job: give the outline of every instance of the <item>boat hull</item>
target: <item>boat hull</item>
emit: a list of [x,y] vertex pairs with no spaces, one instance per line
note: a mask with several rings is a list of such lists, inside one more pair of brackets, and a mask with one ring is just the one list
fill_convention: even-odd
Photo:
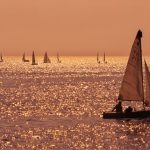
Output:
[[130,118],[135,118],[139,119],[146,118],[150,117],[150,110],[145,111],[147,110],[143,111],[145,110],[141,111],[136,111],[128,113],[124,113],[123,111],[123,113],[111,112],[104,112],[103,115],[103,119],[115,119]]
[[38,63],[32,63],[32,65],[38,65]]
[[23,62],[29,62],[29,60],[23,60]]

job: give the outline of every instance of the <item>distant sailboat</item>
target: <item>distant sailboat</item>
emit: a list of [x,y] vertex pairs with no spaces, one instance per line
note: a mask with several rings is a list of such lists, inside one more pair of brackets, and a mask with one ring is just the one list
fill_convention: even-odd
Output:
[[105,53],[104,51],[104,55],[103,62],[106,63],[107,63],[105,56],[106,58]]
[[23,53],[22,61],[24,62],[28,62],[30,61],[25,58],[25,53]]
[[1,52],[0,61],[1,62],[3,62],[3,57]]
[[[135,101],[143,103],[143,108],[144,110],[138,111],[133,111],[129,113],[123,112],[107,112],[103,113],[103,118],[111,119],[126,118],[141,118],[150,117],[150,110],[145,110],[145,104],[144,94],[143,79],[142,60],[142,53],[141,44],[142,32],[139,30],[137,34],[131,50],[129,59],[127,65],[124,77],[123,78],[123,79],[119,93],[118,100],[119,102],[128,101]],[[147,93],[146,95],[149,100],[150,97],[150,80],[148,68],[145,62],[146,75]]]
[[97,63],[100,64],[99,55],[98,51],[97,54]]
[[45,52],[44,59],[44,61],[42,62],[47,63],[51,63],[51,62],[48,56],[47,52]]
[[33,50],[32,57],[32,65],[37,65],[37,63],[35,61],[35,55]]
[[57,62],[60,63],[61,63],[61,61],[59,57],[59,53],[57,53]]

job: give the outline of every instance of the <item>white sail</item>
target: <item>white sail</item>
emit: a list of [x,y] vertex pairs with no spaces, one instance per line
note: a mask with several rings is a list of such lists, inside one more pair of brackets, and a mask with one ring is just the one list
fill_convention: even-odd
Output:
[[150,105],[150,75],[148,67],[146,61],[145,62],[145,81],[146,85],[145,94],[145,103],[148,105]]
[[144,101],[143,83],[143,79],[142,64],[142,55],[141,44],[142,32],[139,30],[137,34],[131,50],[129,59],[127,65],[124,77],[123,78],[122,84],[120,90],[118,100],[128,100],[135,101],[133,100],[140,101]]

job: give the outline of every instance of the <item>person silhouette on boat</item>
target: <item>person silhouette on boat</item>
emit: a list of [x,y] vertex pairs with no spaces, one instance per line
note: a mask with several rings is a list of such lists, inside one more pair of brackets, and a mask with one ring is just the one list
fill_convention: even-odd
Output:
[[144,103],[146,107],[150,106],[150,102],[149,101],[145,101]]
[[134,110],[133,109],[131,106],[127,106],[129,107],[125,109],[125,113],[130,113]]
[[117,105],[112,109],[112,111],[116,110],[116,112],[123,112],[122,109],[122,104],[120,100]]

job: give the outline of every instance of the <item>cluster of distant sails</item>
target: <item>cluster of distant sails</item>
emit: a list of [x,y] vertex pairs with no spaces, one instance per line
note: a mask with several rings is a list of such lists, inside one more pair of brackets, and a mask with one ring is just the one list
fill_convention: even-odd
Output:
[[[47,52],[45,52],[44,57],[43,63],[51,63],[51,61],[48,56]],[[32,57],[32,65],[38,65],[38,64],[35,59],[35,54],[33,50]],[[23,53],[22,62],[31,62],[27,59],[26,58],[25,53]],[[57,53],[57,63],[61,63],[63,61],[60,60],[59,53]],[[101,62],[99,58],[99,54],[97,51],[97,63],[100,64]],[[105,51],[104,53],[103,62],[106,63],[107,63],[105,56]],[[3,57],[1,52],[0,58],[0,62],[3,62]]]
[[[48,56],[47,52],[45,52],[44,57],[43,63],[51,63],[51,61]],[[35,59],[35,54],[33,50],[32,57],[32,65],[38,65],[38,64]],[[25,58],[25,54],[24,52],[22,59],[23,62],[28,62],[30,61]],[[57,52],[57,62],[60,63],[61,63],[61,61],[59,57],[59,55]]]
[[[101,62],[99,58],[99,52],[97,52],[97,63],[100,64]],[[103,62],[106,63],[107,63],[105,56],[105,52],[104,51]]]
[[[44,57],[43,63],[51,63],[51,61],[48,56],[47,52],[45,52]],[[33,50],[32,57],[32,65],[37,65],[36,61],[35,60],[35,55]],[[23,55],[22,61],[24,62],[28,62],[30,61],[25,58],[25,52]],[[100,64],[99,54],[97,51],[97,63]],[[57,62],[60,63],[61,63],[61,61],[59,57],[59,55],[57,52]],[[106,59],[105,58],[105,53],[104,51],[104,55],[103,62],[106,63],[107,63]]]

